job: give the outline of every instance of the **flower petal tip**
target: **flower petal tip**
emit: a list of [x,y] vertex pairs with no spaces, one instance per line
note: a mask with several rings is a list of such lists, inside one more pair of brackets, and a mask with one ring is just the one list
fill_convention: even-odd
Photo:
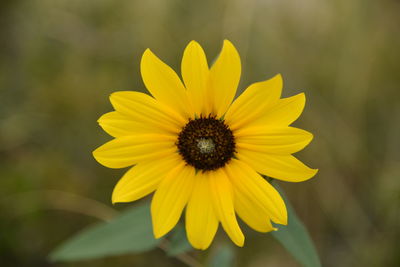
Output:
[[160,229],[155,229],[154,227],[154,223],[153,226],[153,234],[156,239],[158,239],[164,236],[166,233],[161,232]]
[[97,148],[93,151],[92,150],[92,155],[95,160],[102,165],[107,167],[108,166],[107,162],[108,161],[103,158],[103,153],[104,151],[103,146],[101,146]]
[[243,247],[244,245],[245,240],[245,236],[241,233],[239,236],[233,237],[235,238],[230,237],[234,244],[238,246],[239,247]]
[[187,46],[187,47],[194,46],[200,46],[200,44],[196,41],[195,40],[191,40]]
[[279,73],[275,75],[272,79],[277,79],[275,80],[279,81],[279,83],[283,84],[283,78],[281,74]]
[[121,91],[117,91],[112,93],[109,95],[110,102],[112,103],[115,101],[113,100],[120,99],[121,99],[121,94],[120,96]]
[[223,44],[225,45],[229,45],[233,46],[232,42],[230,40],[226,39],[224,39]]
[[[288,223],[288,215],[286,205],[284,207],[279,214],[278,216],[277,214],[277,218],[273,219],[272,221],[277,224],[282,225],[287,225]],[[271,228],[274,229],[274,228],[275,227]],[[271,231],[271,229],[268,230]]]
[[118,203],[122,202],[122,200],[121,202],[113,191],[111,198],[111,201],[114,206],[117,202]]
[[230,41],[226,39],[223,42],[223,51],[224,49],[228,49],[228,51],[230,51],[238,55],[238,53],[236,48],[231,41]]
[[144,52],[143,51],[143,55],[146,54],[153,54],[153,53],[150,48],[146,48]]
[[209,248],[210,244],[207,245],[206,243],[206,245],[202,244],[201,245],[197,244],[192,244],[189,240],[189,242],[194,249],[205,251],[206,250]]
[[148,47],[143,53],[142,58],[141,56],[140,68],[142,72],[143,68],[143,65],[147,63],[150,59],[151,58],[156,58],[158,59],[154,54]]
[[315,177],[316,174],[318,173],[319,169],[313,169],[309,168],[308,173],[304,178],[306,179],[302,179],[300,182],[309,180]]
[[95,149],[93,152],[92,150],[92,155],[95,160],[99,162],[100,162],[98,158],[98,149],[100,148]]
[[312,133],[308,132],[307,131],[308,139],[308,143],[309,143],[314,139],[314,135]]
[[235,242],[236,245],[240,247],[243,247],[244,245],[244,237],[243,239],[237,242]]
[[283,78],[281,74],[279,73],[277,74],[270,79],[266,81],[268,81],[272,82],[278,89],[279,87],[281,91],[283,87]]
[[189,57],[193,56],[188,54],[196,53],[194,54],[200,53],[198,52],[204,53],[202,46],[196,41],[194,40],[192,40],[186,47],[184,51],[184,56]]

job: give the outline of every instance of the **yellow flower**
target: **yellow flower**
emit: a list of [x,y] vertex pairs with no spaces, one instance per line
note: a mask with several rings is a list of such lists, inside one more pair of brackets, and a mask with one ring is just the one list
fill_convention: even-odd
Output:
[[238,224],[236,214],[254,230],[265,233],[275,229],[270,222],[287,225],[287,212],[284,202],[279,194],[260,174],[277,179],[292,182],[304,181],[315,175],[317,170],[309,168],[291,155],[305,147],[312,139],[312,133],[288,126],[300,116],[305,104],[304,93],[281,99],[282,79],[279,74],[271,79],[250,85],[237,99],[233,101],[241,74],[240,58],[235,48],[229,41],[225,40],[221,53],[215,63],[209,68],[203,49],[193,40],[185,49],[181,66],[183,82],[173,70],[159,59],[148,49],[144,52],[141,62],[141,74],[145,85],[153,97],[140,92],[126,91],[113,93],[110,98],[115,111],[103,115],[99,120],[101,127],[115,139],[96,149],[93,154],[98,162],[109,168],[123,168],[132,166],[118,182],[113,192],[112,202],[132,202],[155,191],[151,205],[151,211],[154,235],[157,239],[168,233],[177,223],[185,207],[185,221],[188,240],[196,249],[207,249],[215,236],[219,223],[237,246],[244,246],[244,236]]

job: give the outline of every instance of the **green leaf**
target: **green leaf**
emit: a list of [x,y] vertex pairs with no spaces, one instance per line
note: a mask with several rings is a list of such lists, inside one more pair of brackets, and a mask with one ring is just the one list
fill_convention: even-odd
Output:
[[147,203],[129,209],[111,221],[99,223],[85,230],[68,240],[53,251],[49,256],[51,261],[71,261],[89,259],[134,252],[140,252],[149,250],[153,248],[158,244],[160,240],[156,240],[153,236],[149,204]]
[[176,255],[184,253],[193,249],[191,245],[188,241],[186,235],[185,229],[183,225],[182,224],[178,224],[173,231],[170,243],[167,250],[167,255],[170,256],[176,256]]
[[209,267],[231,267],[233,266],[234,258],[235,254],[233,249],[230,245],[224,244],[222,246],[217,249],[216,253],[214,253],[208,264]]
[[288,200],[285,196],[282,189],[278,185],[276,182],[271,182],[277,190],[278,190],[285,201],[288,212],[288,226],[277,225],[278,231],[272,232],[272,234],[288,251],[299,263],[306,267],[320,267],[321,265],[317,252],[307,230],[303,224],[297,216],[293,208],[290,204]]

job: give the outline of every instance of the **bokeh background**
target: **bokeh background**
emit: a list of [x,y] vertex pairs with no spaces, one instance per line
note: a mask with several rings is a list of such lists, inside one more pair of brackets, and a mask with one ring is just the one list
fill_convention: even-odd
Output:
[[[176,259],[167,257],[161,249],[137,255],[130,255],[73,263],[50,263],[45,259],[50,251],[64,240],[90,224],[110,217],[125,206],[111,206],[110,199],[112,189],[124,170],[110,170],[97,164],[90,154],[93,149],[110,139],[97,125],[96,120],[102,114],[111,110],[107,95],[116,90],[145,90],[139,74],[140,54],[149,47],[160,57],[178,71],[184,46],[192,39],[199,41],[205,49],[210,62],[216,57],[224,39],[230,39],[237,47],[242,58],[243,70],[240,92],[251,82],[264,80],[280,72],[284,78],[284,95],[288,96],[305,91],[307,98],[307,105],[302,117],[294,124],[315,133],[315,139],[308,148],[298,154],[303,161],[321,170],[315,178],[300,184],[280,183],[310,232],[324,266],[400,266],[400,56],[400,2],[396,0],[284,0],[205,0],[201,1],[169,0],[125,1],[101,0],[93,1],[71,0],[1,0],[0,6],[0,265],[6,266],[185,266]],[[236,250],[236,266],[298,266],[292,257],[269,235],[259,234],[244,227],[247,240],[244,248]]]

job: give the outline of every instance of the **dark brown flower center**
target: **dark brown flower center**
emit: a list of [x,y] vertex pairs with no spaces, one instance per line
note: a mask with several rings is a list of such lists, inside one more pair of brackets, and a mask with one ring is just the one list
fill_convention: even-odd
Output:
[[209,170],[214,170],[224,166],[234,155],[235,147],[234,137],[232,132],[223,120],[219,120],[212,116],[202,117],[192,120],[190,119],[180,133],[178,138],[177,145],[179,152],[186,162],[194,167],[198,170],[208,171]]

